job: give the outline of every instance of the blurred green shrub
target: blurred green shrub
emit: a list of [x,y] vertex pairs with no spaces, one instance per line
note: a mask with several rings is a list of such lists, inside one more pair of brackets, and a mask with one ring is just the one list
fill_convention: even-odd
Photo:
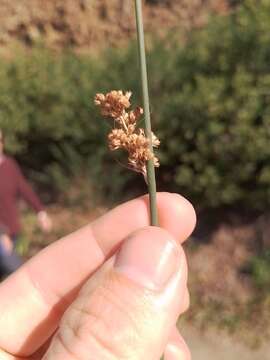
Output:
[[15,154],[33,180],[48,189],[52,196],[65,189],[69,183],[69,179],[82,173],[86,169],[93,167],[98,171],[102,169],[102,160],[105,149],[103,145],[104,139],[105,123],[100,124],[93,112],[93,103],[92,99],[96,86],[97,76],[101,71],[100,61],[83,58],[79,58],[72,54],[56,55],[44,49],[36,49],[29,55],[18,54],[10,63],[2,59],[0,66],[0,125],[6,134],[6,145],[9,153]]
[[251,275],[256,286],[261,289],[265,289],[266,291],[270,292],[270,250],[266,250],[263,254],[256,256],[252,257],[249,264],[249,269],[250,275]]
[[[159,188],[183,193],[201,207],[244,206],[254,209],[262,209],[270,205],[270,5],[270,1],[247,1],[228,16],[213,17],[205,28],[188,33],[185,43],[172,33],[164,41],[157,41],[150,47],[148,60],[153,122],[156,130],[162,141],[160,155],[162,166],[157,172]],[[113,162],[114,155],[106,151],[105,138],[109,126],[97,113],[92,100],[95,93],[115,88],[130,89],[135,93],[135,104],[139,101],[140,87],[137,64],[137,47],[132,43],[127,49],[109,50],[97,57],[76,56],[72,54],[56,55],[45,50],[37,49],[27,56],[18,56],[10,61],[0,60],[0,126],[6,130],[9,151],[17,156],[33,179],[57,192],[68,187],[68,179],[82,174],[96,180],[106,196],[128,193],[143,186],[143,180]]]
[[162,52],[156,49],[156,61],[152,58],[152,72],[151,76],[154,87],[151,91],[154,95],[153,110],[157,128],[162,141],[161,154],[162,167],[160,171],[160,177],[171,190],[176,191],[180,189],[197,203],[206,207],[241,205],[256,209],[264,209],[270,202],[270,69],[270,1],[246,1],[228,16],[213,17],[206,28],[192,31],[183,47],[176,42],[173,48],[167,50],[167,55],[157,56]]

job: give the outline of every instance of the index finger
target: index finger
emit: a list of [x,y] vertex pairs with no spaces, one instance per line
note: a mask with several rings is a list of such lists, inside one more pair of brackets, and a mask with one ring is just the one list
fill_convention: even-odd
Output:
[[[148,197],[142,197],[119,206],[91,224],[55,243],[45,249],[27,263],[17,272],[0,285],[0,328],[6,330],[0,333],[0,348],[12,354],[19,356],[28,356],[35,352],[54,332],[63,313],[74,297],[84,281],[105,261],[120,244],[122,240],[132,232],[149,224],[148,203]],[[188,237],[194,228],[195,220],[195,214],[193,208],[189,202],[180,196],[161,192],[158,196],[158,208],[160,219],[160,226],[165,228],[177,239],[182,242]]]

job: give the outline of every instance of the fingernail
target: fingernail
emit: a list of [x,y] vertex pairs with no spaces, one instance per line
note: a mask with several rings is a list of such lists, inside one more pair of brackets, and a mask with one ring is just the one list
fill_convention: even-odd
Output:
[[125,241],[116,258],[115,267],[116,270],[140,285],[151,290],[157,290],[165,287],[179,267],[181,259],[181,254],[177,245],[173,238],[163,230],[153,227],[148,228],[137,232]]

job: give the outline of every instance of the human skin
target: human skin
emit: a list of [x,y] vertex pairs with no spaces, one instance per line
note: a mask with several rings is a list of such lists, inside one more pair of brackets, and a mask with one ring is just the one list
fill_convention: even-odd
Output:
[[[3,235],[0,239],[1,244],[4,250],[9,254],[12,252],[13,248],[13,244],[11,240],[7,235]],[[3,142],[2,133],[0,129],[0,164],[1,162],[1,158],[3,155],[4,146]]]
[[12,253],[14,246],[12,241],[8,235],[4,234],[0,236],[0,245],[3,249],[5,253],[9,255],[10,254]]
[[0,129],[0,158],[3,154],[4,148],[4,145],[1,131]]
[[178,194],[158,193],[158,204],[160,228],[149,226],[149,220],[147,197],[139,198],[119,206],[87,226],[46,248],[0,285],[0,360],[30,359],[79,360],[117,360],[127,359],[134,360],[158,360],[165,350],[165,360],[189,360],[190,356],[188,349],[175,327],[178,316],[188,308],[187,269],[185,256],[181,245],[192,232],[195,224],[195,213],[191,204]]

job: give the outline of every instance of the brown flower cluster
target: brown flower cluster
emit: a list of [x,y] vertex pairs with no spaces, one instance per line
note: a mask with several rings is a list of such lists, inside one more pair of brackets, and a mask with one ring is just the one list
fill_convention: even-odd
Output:
[[[128,152],[128,159],[129,167],[133,170],[142,173],[146,178],[146,162],[153,159],[155,167],[159,167],[159,160],[153,153],[150,148],[150,141],[146,136],[144,130],[141,128],[137,128],[138,121],[143,114],[143,110],[140,106],[133,110],[128,111],[131,105],[130,100],[132,93],[130,92],[123,93],[122,91],[116,91],[114,90],[105,95],[103,94],[97,94],[95,98],[95,104],[101,108],[101,115],[114,119],[115,126],[109,134],[108,139],[109,148],[113,151],[119,149],[123,149]],[[160,142],[156,136],[152,133],[152,146],[156,148],[160,145]]]

